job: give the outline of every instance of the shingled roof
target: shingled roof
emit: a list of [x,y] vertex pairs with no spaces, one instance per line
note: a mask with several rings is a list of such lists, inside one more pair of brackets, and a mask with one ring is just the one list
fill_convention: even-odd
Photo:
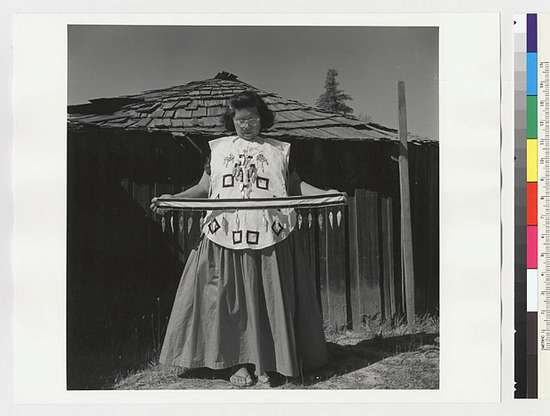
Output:
[[[225,133],[220,117],[229,100],[241,91],[252,90],[259,94],[275,114],[275,126],[265,134],[270,137],[308,139],[398,141],[397,131],[374,123],[366,123],[352,117],[331,113],[294,100],[283,98],[276,94],[262,91],[237,79],[235,75],[222,71],[214,78],[201,81],[194,81],[184,85],[169,88],[146,91],[140,94],[90,100],[88,104],[68,106],[70,128],[93,126],[105,128],[120,128],[130,130],[163,131],[175,134],[198,135],[208,138],[219,137]],[[438,143],[431,139],[409,135],[409,141],[415,143]]]

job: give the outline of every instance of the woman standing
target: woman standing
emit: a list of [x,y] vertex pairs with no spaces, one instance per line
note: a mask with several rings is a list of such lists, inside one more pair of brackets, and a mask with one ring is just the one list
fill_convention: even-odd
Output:
[[[186,263],[176,295],[160,357],[160,363],[188,368],[232,369],[231,383],[237,386],[249,386],[258,381],[269,384],[268,372],[276,372],[288,377],[296,377],[305,369],[320,367],[326,363],[327,357],[322,320],[304,253],[293,231],[296,224],[296,215],[293,209],[259,209],[251,210],[216,210],[208,212],[204,220],[203,236]],[[236,134],[211,141],[211,159],[198,184],[179,194],[162,196],[174,198],[266,198],[326,193],[302,181],[295,171],[289,172],[290,144],[261,136],[261,131],[273,126],[274,116],[262,99],[254,92],[247,91],[237,95],[230,103],[223,117],[227,129]],[[253,375],[248,368],[255,368]]]

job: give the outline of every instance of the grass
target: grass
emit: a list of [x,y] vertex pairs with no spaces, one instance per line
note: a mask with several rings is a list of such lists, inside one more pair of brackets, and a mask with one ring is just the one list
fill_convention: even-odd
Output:
[[[439,349],[438,345],[439,319],[433,316],[424,315],[417,318],[413,326],[407,326],[403,319],[397,319],[392,323],[385,323],[378,325],[364,325],[354,330],[327,330],[326,335],[329,358],[329,363],[319,370],[307,372],[299,379],[275,378],[275,388],[284,389],[431,389],[439,387]],[[178,377],[178,368],[160,366],[156,359],[144,367],[129,373],[120,374],[110,388],[119,389],[227,389],[236,388],[228,382],[229,373],[222,371],[215,372],[207,369],[198,370],[189,377],[182,378]],[[266,387],[258,384],[251,389],[260,389]]]
[[325,337],[328,342],[342,343],[348,340],[352,341],[355,339],[379,339],[416,334],[435,334],[439,333],[439,317],[428,314],[423,314],[415,318],[415,323],[409,327],[404,316],[397,316],[391,321],[386,321],[381,323],[372,321],[364,323],[363,325],[353,330],[348,330],[343,328],[337,329],[326,328],[325,333]]

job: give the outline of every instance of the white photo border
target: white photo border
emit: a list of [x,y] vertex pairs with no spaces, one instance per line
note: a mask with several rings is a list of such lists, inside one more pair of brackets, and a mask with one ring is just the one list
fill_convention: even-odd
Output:
[[[15,16],[14,55],[14,177],[15,221],[14,237],[15,335],[15,387],[17,404],[77,403],[81,404],[216,403],[355,403],[498,402],[500,398],[500,299],[500,222],[498,214],[500,207],[500,30],[498,13],[442,14],[432,14],[264,15],[137,15],[121,14],[99,15],[70,15],[25,14]],[[440,191],[441,373],[439,390],[401,391],[382,390],[294,391],[172,391],[66,391],[66,313],[66,123],[67,89],[67,28],[69,24],[220,25],[435,26],[439,27],[439,59]]]

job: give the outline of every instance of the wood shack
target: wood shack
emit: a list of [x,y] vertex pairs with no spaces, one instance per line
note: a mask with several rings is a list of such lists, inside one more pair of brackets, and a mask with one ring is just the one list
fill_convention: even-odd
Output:
[[[126,306],[116,311],[117,320],[137,320],[144,309],[159,315],[153,340],[159,342],[185,259],[199,236],[200,213],[187,211],[155,219],[149,210],[150,198],[165,193],[173,193],[196,182],[201,176],[209,141],[225,134],[219,118],[229,99],[242,90],[255,90],[275,113],[275,125],[266,135],[291,143],[294,162],[301,177],[316,186],[346,191],[350,197],[348,208],[300,209],[299,231],[317,282],[318,295],[327,327],[338,328],[369,324],[402,316],[405,312],[400,250],[399,177],[396,160],[399,142],[397,130],[328,112],[257,88],[237,79],[234,75],[223,72],[212,78],[173,87],[113,98],[102,98],[68,108],[68,238],[68,273],[69,315],[84,316],[90,292],[100,299],[115,296],[102,313],[110,316],[112,304]],[[410,181],[415,278],[415,301],[417,313],[437,314],[439,305],[439,148],[436,140],[409,135]],[[74,321],[74,334],[81,330]],[[129,315],[120,317],[122,309]]]

